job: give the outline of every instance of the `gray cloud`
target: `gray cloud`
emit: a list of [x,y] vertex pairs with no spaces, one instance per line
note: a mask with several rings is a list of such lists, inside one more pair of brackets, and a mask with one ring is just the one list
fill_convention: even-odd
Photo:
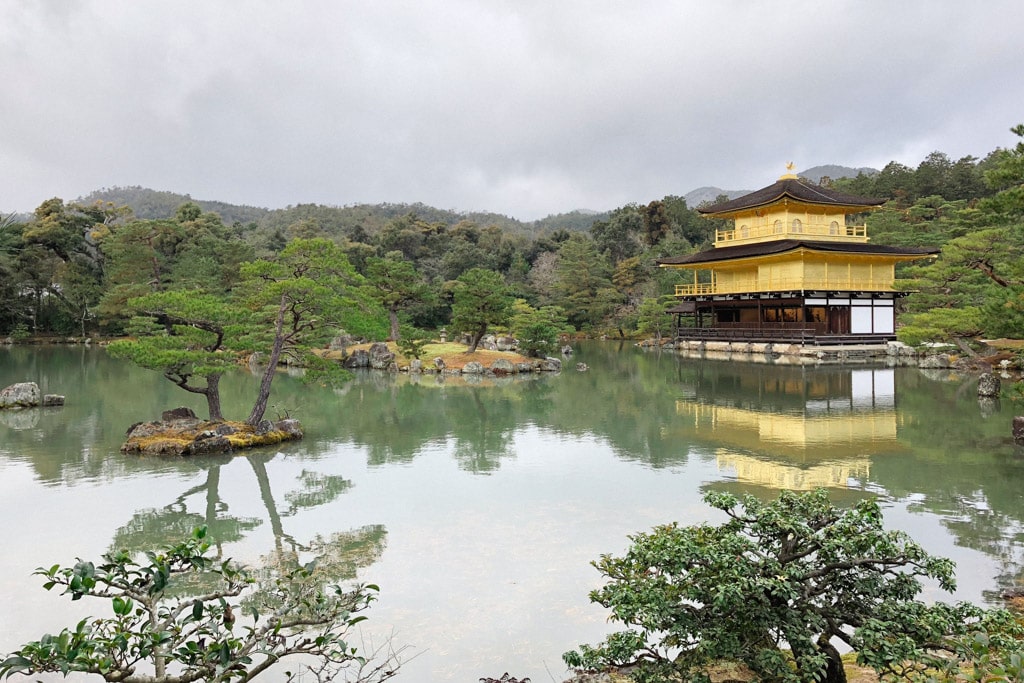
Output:
[[1017,141],[1007,129],[1024,120],[1024,55],[1018,35],[1024,12],[1018,0],[968,4],[951,0],[838,2],[489,2],[174,2],[85,0],[75,3],[6,3],[0,6],[0,72],[5,76],[0,105],[0,210],[29,210],[50,196],[75,197],[107,185],[142,185],[211,199],[273,207],[296,203],[423,202],[445,208],[491,210],[526,219],[575,208],[605,209],[710,185],[751,189],[774,181],[788,160],[802,168],[824,163],[880,166],[893,159],[915,166],[930,151],[979,156]]

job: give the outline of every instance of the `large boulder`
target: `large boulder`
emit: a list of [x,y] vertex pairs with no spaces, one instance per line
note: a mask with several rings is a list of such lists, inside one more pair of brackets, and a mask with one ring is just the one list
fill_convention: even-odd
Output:
[[516,371],[515,365],[510,361],[506,359],[496,359],[490,366],[491,371],[498,375],[503,375],[514,374]]
[[0,390],[0,409],[34,407],[40,404],[41,398],[39,386],[34,382],[26,382],[24,383],[17,383]]
[[505,352],[514,350],[517,345],[515,338],[511,336],[503,335],[496,338],[495,342],[497,350]]
[[396,355],[388,349],[386,344],[378,342],[371,345],[368,351],[369,357],[369,364],[371,368],[381,370],[387,369],[394,360]]
[[356,340],[350,335],[343,330],[339,330],[338,334],[329,342],[328,349],[338,351],[345,351],[350,346],[356,343]]
[[919,367],[923,369],[942,369],[951,368],[953,365],[951,357],[947,354],[936,354],[925,357],[919,361]]
[[342,364],[345,369],[358,369],[370,367],[370,357],[368,351],[361,349],[357,349],[350,355],[343,360]]
[[482,364],[476,361],[472,361],[465,364],[461,372],[466,375],[476,375],[483,374],[485,370]]
[[300,421],[293,419],[287,419],[276,422],[274,426],[277,430],[286,434],[295,439],[301,439],[303,436],[303,432]]
[[994,398],[999,396],[1001,388],[1001,384],[1000,379],[991,373],[984,373],[979,377],[978,390],[978,396],[985,398]]
[[540,370],[544,372],[560,372],[562,368],[562,363],[560,359],[552,357],[546,357],[540,361],[539,366]]

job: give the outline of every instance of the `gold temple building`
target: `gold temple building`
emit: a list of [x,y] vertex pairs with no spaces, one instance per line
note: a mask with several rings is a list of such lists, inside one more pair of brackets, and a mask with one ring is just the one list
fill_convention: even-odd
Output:
[[693,317],[690,328],[677,323],[677,339],[688,339],[761,342],[785,341],[818,344],[861,344],[884,343],[895,339],[895,303],[905,293],[894,289],[896,263],[934,257],[939,249],[900,247],[870,244],[866,225],[854,225],[852,218],[879,208],[885,201],[854,196],[818,186],[789,172],[772,185],[727,202],[698,210],[706,217],[732,219],[732,229],[717,230],[712,250],[658,260],[659,267],[693,272],[688,282],[676,286],[675,296],[681,302],[669,312]]

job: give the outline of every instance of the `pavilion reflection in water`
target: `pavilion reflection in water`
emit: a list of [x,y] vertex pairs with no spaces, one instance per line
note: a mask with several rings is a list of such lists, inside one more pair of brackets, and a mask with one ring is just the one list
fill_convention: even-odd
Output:
[[819,487],[847,488],[853,480],[865,481],[870,472],[871,455],[898,450],[894,368],[849,368],[833,367],[803,368],[718,364],[718,368],[683,385],[684,396],[676,401],[676,413],[687,422],[682,428],[715,445],[714,451],[719,469],[733,471],[739,482],[778,489],[807,490]]

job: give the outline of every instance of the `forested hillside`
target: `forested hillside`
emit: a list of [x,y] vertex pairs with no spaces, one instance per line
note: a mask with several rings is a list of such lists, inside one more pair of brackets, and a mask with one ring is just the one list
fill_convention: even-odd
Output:
[[[119,334],[126,331],[133,297],[158,291],[199,291],[229,300],[233,296],[241,264],[259,258],[272,259],[293,239],[326,238],[340,247],[377,303],[382,329],[413,333],[452,324],[452,305],[471,270],[497,272],[506,294],[519,307],[501,323],[509,326],[545,323],[545,327],[620,335],[657,331],[664,322],[663,306],[679,275],[656,267],[655,260],[709,247],[720,222],[702,218],[684,196],[668,196],[598,214],[578,210],[527,223],[496,214],[455,212],[416,204],[357,205],[341,207],[306,204],[273,210],[194,200],[187,196],[135,187],[106,189],[74,202],[48,199],[25,221],[11,215],[0,220],[0,336]],[[943,255],[937,262],[902,269],[907,288],[920,291],[905,299],[904,336],[913,341],[953,336],[1024,335],[1024,142],[978,159],[970,156],[954,161],[941,152],[932,153],[913,168],[893,162],[880,171],[862,170],[853,178],[838,178],[836,167],[815,167],[823,182],[846,192],[889,200],[867,220],[872,241],[883,244],[943,246]]]
[[524,222],[499,214],[483,212],[460,212],[435,208],[421,203],[354,204],[340,207],[320,204],[301,204],[279,209],[270,209],[195,199],[188,195],[137,187],[105,188],[75,200],[75,204],[90,205],[99,202],[130,207],[135,218],[143,219],[164,219],[173,217],[182,204],[193,202],[205,212],[216,213],[225,225],[241,224],[244,231],[252,233],[251,239],[258,240],[301,223],[307,224],[294,230],[305,230],[314,222],[317,231],[328,236],[341,238],[354,234],[377,235],[390,220],[410,214],[432,223],[443,223],[452,226],[462,221],[470,221],[481,225],[496,226],[508,232],[535,235],[562,229],[573,231],[587,231],[596,219],[606,218],[608,214],[581,210],[552,215],[536,221]]

